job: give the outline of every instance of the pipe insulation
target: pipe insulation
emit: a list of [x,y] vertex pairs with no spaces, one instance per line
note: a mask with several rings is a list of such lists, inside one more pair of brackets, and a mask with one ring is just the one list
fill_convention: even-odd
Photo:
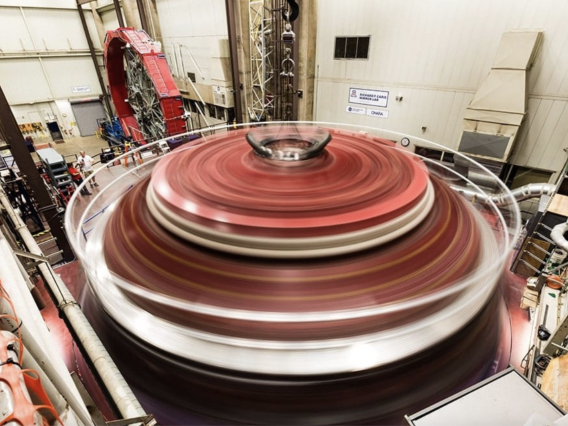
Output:
[[545,195],[550,196],[556,191],[556,184],[538,183],[536,184],[528,184],[510,191],[513,197],[512,200],[508,193],[502,193],[490,195],[477,192],[470,189],[453,185],[450,187],[455,191],[460,193],[466,197],[472,199],[474,198],[483,201],[494,203],[497,207],[511,204],[514,198],[516,202],[539,197]]
[[[38,266],[45,282],[49,287],[57,301],[58,307],[64,314],[92,363],[118,410],[124,419],[147,416],[147,415],[123,377],[86,318],[80,307],[66,286],[55,274],[49,264],[43,263]],[[39,255],[43,254],[37,243],[20,217],[13,211],[4,191],[0,188],[0,201],[7,211],[19,234],[30,252]],[[74,386],[68,373],[69,386]]]
[[[6,301],[0,302],[0,309],[11,315],[15,313],[20,321],[19,325],[23,343],[25,348],[24,355],[24,360],[28,360],[25,355],[29,353],[41,367],[38,371],[45,389],[52,403],[58,412],[68,403],[84,425],[91,425],[92,421],[86,407],[83,403],[77,390],[62,359],[56,351],[48,330],[22,277],[13,255],[9,243],[0,232],[0,255],[3,260],[0,275],[4,289],[13,303],[14,311]],[[46,381],[41,371],[50,379]],[[18,324],[13,324],[14,328],[18,328]],[[68,402],[61,401],[61,396]],[[0,199],[4,194],[0,192]],[[53,392],[55,387],[58,392]],[[33,365],[29,367],[36,369]]]

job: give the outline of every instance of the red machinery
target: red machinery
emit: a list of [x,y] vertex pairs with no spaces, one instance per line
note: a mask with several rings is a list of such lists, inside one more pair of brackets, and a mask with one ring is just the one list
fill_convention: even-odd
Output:
[[105,40],[105,49],[104,56],[108,79],[110,95],[115,106],[117,115],[126,135],[132,137],[134,142],[145,143],[186,132],[186,127],[182,97],[173,79],[165,55],[161,53],[159,47],[144,31],[131,28],[120,28],[113,31],[108,31]]

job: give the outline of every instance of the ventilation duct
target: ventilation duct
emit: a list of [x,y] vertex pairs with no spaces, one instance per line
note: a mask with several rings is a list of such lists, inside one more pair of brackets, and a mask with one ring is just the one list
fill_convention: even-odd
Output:
[[465,113],[462,136],[459,147],[459,151],[478,157],[506,162],[509,156],[528,107],[528,73],[535,60],[543,38],[543,32],[527,31],[520,32],[508,32],[503,34],[494,63],[488,75],[482,83]]

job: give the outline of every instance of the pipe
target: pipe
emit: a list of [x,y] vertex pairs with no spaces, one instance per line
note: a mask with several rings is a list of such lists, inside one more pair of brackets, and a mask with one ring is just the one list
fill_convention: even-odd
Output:
[[45,308],[45,302],[39,290],[31,281],[25,269],[20,261],[16,260],[17,265],[27,286],[33,297],[39,310]]
[[180,78],[180,73],[178,67],[177,55],[176,50],[175,43],[172,43],[173,53],[173,62],[175,70],[175,73],[172,73],[174,77]]
[[[205,77],[201,69],[197,63],[190,49],[186,46],[180,43],[179,44],[180,48],[183,47],[188,53],[192,62],[193,63],[202,79],[205,80]],[[181,53],[181,48],[180,50],[180,56],[182,59],[183,62],[183,57]]]
[[[23,365],[18,365],[4,366],[4,363],[9,364],[13,361],[16,362],[18,355],[19,345],[17,345],[18,339],[12,332],[3,330],[0,334],[2,337],[2,351],[6,353],[7,358],[2,365],[2,376],[7,376],[3,382],[2,394],[5,408],[2,411],[3,419],[2,424],[8,424],[12,425],[21,424],[22,418],[20,418],[20,412],[23,416],[29,410],[34,408],[30,391],[23,378]],[[44,417],[37,411],[30,413],[30,419],[34,425],[41,423],[45,425],[48,420],[52,420],[53,414],[44,412],[48,416]],[[19,371],[19,376],[14,377],[12,382],[10,378],[3,370],[7,367],[12,367],[15,371]],[[19,392],[25,401],[18,401],[17,395],[14,391],[13,387],[19,387]],[[13,420],[7,419],[5,415],[12,411]],[[60,426],[60,421],[54,423]],[[59,416],[59,411],[56,415]]]
[[[68,405],[66,400],[57,389],[57,388],[44,370],[44,367],[48,367],[51,365],[42,360],[41,364],[35,359],[43,359],[37,357],[37,353],[31,349],[30,340],[25,337],[29,332],[23,323],[20,329],[22,336],[22,341],[24,345],[23,358],[23,367],[34,370],[37,374],[41,381],[42,386],[49,398],[56,411],[61,414],[67,409]],[[78,414],[76,409],[73,409],[83,423],[88,424],[92,423],[91,418],[85,418],[84,413],[79,412]],[[89,421],[89,423],[85,423],[85,421]]]
[[[181,49],[182,46],[179,42],[178,45],[180,56],[181,64],[183,75],[183,79],[188,81],[192,87],[196,94],[199,99],[204,106],[206,106],[206,104],[199,92],[199,91],[193,82],[188,78],[186,76],[183,59],[183,54],[182,56]],[[204,112],[201,108],[198,103],[194,103],[196,107],[203,117],[207,127],[211,127]]]
[[556,185],[552,184],[544,183],[540,183],[534,184],[528,184],[513,190],[511,192],[514,198],[518,201],[522,201],[527,199],[539,197],[543,195],[547,195],[550,196],[554,194],[556,190]]
[[556,189],[556,185],[543,183],[537,184],[528,184],[511,191],[511,195],[504,193],[489,195],[481,193],[465,188],[453,185],[450,186],[454,190],[469,198],[475,198],[487,202],[491,201],[498,206],[510,205],[514,199],[517,202],[532,198],[536,198],[545,195],[552,195]]
[[467,178],[469,180],[477,185],[481,187],[487,188],[490,190],[495,190],[498,186],[498,180],[494,178],[494,176],[488,174],[480,170],[478,171],[467,168],[467,174],[464,174]]
[[553,242],[559,247],[568,252],[568,242],[563,235],[568,231],[568,222],[554,226],[552,230],[550,235]]
[[[13,315],[18,313],[21,324],[6,323],[4,325],[10,324],[15,330],[19,327],[24,347],[24,361],[28,353],[42,367],[38,369],[33,363],[29,366],[37,371],[40,376],[45,390],[54,406],[58,412],[68,404],[85,425],[92,425],[93,423],[86,407],[83,403],[76,388],[71,383],[70,376],[62,359],[56,357],[53,344],[47,337],[47,330],[31,296],[22,282],[19,270],[15,265],[17,261],[10,255],[11,249],[4,236],[0,233],[0,252],[5,260],[2,264],[0,276],[3,280],[4,289],[11,298],[14,310],[6,300],[0,301],[0,307],[3,312]],[[15,213],[10,209],[8,213],[11,217]],[[67,383],[63,374],[68,374],[68,379]],[[50,380],[43,380],[46,376]],[[1,190],[0,197],[3,197]],[[43,348],[47,348],[47,353]]]
[[[62,281],[56,277],[49,263],[42,263],[38,267],[43,277],[44,281],[49,287],[57,302],[57,306],[65,316],[94,367],[120,413],[125,419],[145,416],[147,415],[106,350],[68,289]],[[15,214],[3,190],[0,190],[0,202],[4,205],[24,243],[32,254],[44,255],[30,232],[19,216]]]

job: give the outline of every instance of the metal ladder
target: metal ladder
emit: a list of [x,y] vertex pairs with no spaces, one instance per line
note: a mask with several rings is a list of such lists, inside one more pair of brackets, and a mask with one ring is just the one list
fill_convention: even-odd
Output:
[[[520,253],[514,263],[511,269],[515,273],[520,263],[521,263],[534,272],[535,275],[541,273],[543,265],[546,263],[555,247],[555,243],[549,237],[552,228],[543,223],[546,217],[552,201],[568,174],[568,160],[564,166],[562,172],[557,181],[554,193],[550,195],[541,215],[531,234],[527,236]],[[548,242],[551,246],[546,250],[538,244],[538,241]],[[534,262],[529,262],[529,258],[537,261],[537,267],[533,266]],[[537,249],[531,252],[531,248]]]
[[[536,240],[546,241],[547,242],[554,246],[554,242],[543,234],[543,231],[548,231],[548,235],[552,229],[548,226],[541,222],[542,221],[546,213],[544,212],[541,217],[530,237],[527,237],[527,240],[523,247],[522,252],[518,257],[512,269],[516,270],[519,263],[522,263],[536,274],[541,273],[541,268],[546,262],[552,252],[546,250],[537,243]],[[538,267],[533,266],[533,264],[528,261],[527,258],[535,259],[538,263]],[[529,248],[535,248],[537,253],[543,254],[542,257],[537,256],[533,250],[533,252],[529,251]]]

